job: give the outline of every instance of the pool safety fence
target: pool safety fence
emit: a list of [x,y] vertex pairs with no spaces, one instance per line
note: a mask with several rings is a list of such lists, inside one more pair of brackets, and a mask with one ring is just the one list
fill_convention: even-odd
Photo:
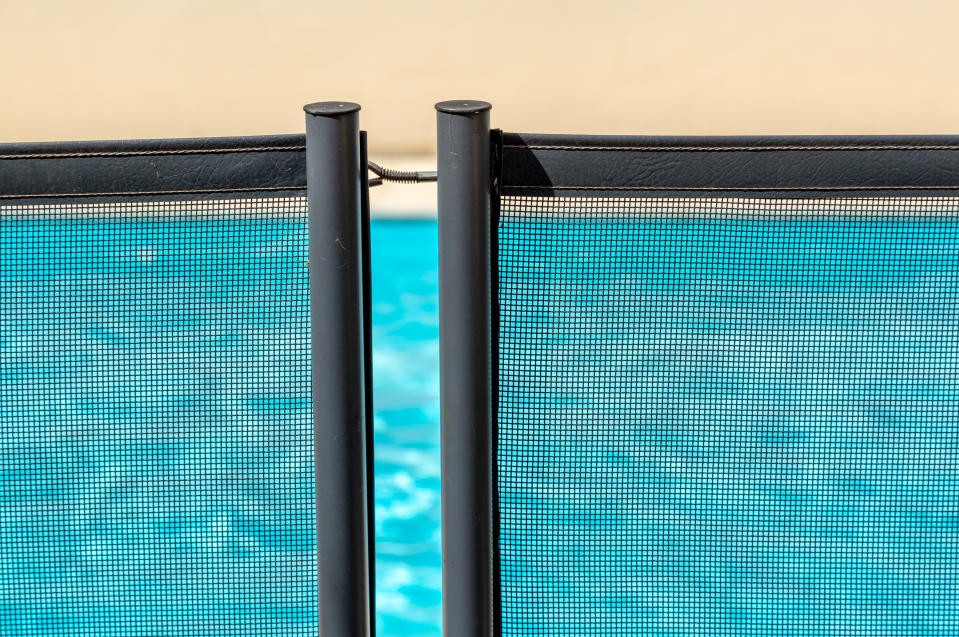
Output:
[[372,434],[369,187],[385,181],[438,181],[444,634],[451,636],[636,634],[783,635],[956,635],[959,626],[959,137],[654,137],[515,134],[492,129],[487,102],[453,101],[437,104],[437,172],[400,173],[369,162],[357,105],[340,101],[307,105],[305,135],[0,145],[0,626],[22,635],[369,635],[373,633]]
[[444,631],[445,635],[951,635],[959,628],[959,323],[959,137],[660,137],[529,135],[490,130],[490,104],[460,101],[437,104],[438,132],[443,497]]
[[0,439],[0,519],[0,632],[24,635],[74,634],[107,635],[371,635],[372,579],[369,342],[369,234],[365,135],[359,131],[357,104],[332,102],[306,105],[306,135],[0,145]]

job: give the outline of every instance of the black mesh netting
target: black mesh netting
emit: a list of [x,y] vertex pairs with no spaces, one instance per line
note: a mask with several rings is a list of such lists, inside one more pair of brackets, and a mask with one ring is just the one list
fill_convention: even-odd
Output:
[[959,634],[959,199],[950,197],[802,199],[632,199],[505,196],[498,226],[498,416],[497,477],[503,634],[507,635],[898,636]]
[[10,635],[217,636],[314,634],[316,625],[315,532],[310,377],[306,210],[305,197],[219,201],[132,201],[122,204],[0,206],[0,515],[0,626]]

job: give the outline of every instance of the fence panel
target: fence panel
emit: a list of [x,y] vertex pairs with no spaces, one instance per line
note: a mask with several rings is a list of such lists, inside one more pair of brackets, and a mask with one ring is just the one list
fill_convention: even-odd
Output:
[[[469,201],[441,202],[440,218],[469,214],[487,197],[491,252],[471,255],[471,270],[489,273],[492,371],[453,376],[455,383],[491,384],[488,494],[476,489],[471,523],[492,526],[491,541],[472,538],[494,561],[482,574],[491,591],[477,596],[493,619],[487,635],[655,635],[952,635],[959,627],[955,597],[959,576],[959,138],[647,138],[501,134],[492,131],[489,189]],[[440,323],[450,340],[485,323],[485,315]],[[444,414],[444,428],[461,428],[469,422]],[[463,465],[454,460],[444,467],[445,480]],[[467,627],[449,634],[481,634]]]
[[[317,527],[312,396],[311,331],[306,137],[291,135],[271,137],[0,145],[0,497],[0,625],[13,635],[274,635],[317,634]],[[358,224],[358,211],[340,210]]]

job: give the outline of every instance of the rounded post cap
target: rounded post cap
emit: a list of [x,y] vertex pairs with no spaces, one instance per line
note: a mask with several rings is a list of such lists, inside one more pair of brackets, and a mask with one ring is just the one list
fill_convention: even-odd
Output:
[[308,104],[302,108],[308,115],[333,117],[356,112],[361,109],[360,105],[352,102],[338,101],[327,101]]
[[435,107],[438,112],[452,114],[465,115],[476,114],[488,111],[492,108],[491,104],[485,101],[465,100],[450,100],[437,103]]

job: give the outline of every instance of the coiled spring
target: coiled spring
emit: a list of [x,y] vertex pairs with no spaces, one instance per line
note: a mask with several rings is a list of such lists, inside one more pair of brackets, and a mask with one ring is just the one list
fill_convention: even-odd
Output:
[[437,181],[437,171],[402,171],[385,168],[371,161],[368,161],[368,168],[376,177],[369,179],[369,186],[371,187],[380,185],[385,182],[414,183],[434,182]]

